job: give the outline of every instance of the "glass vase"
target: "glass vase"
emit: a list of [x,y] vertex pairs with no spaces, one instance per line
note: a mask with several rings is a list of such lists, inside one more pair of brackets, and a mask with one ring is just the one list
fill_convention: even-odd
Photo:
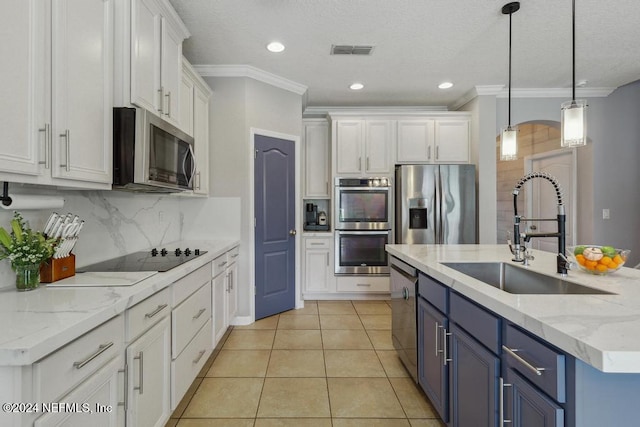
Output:
[[31,264],[27,265],[23,265],[15,266],[14,270],[16,273],[16,287],[18,291],[27,291],[35,289],[39,287],[40,281],[40,264]]

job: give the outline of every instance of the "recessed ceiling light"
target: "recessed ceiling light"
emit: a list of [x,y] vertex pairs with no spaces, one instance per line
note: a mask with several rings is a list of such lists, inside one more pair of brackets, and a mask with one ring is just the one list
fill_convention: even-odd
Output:
[[354,83],[349,86],[349,88],[352,90],[360,90],[364,88],[364,85],[361,83]]
[[453,83],[449,82],[444,82],[440,84],[439,83],[438,88],[443,89],[448,89],[452,87],[453,87]]
[[285,50],[285,46],[282,43],[278,42],[272,42],[267,45],[267,49],[271,52],[277,53],[281,52]]

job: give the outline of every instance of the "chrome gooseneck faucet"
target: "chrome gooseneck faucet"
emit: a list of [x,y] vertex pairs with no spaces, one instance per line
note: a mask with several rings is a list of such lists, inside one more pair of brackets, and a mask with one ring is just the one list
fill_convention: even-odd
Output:
[[[555,237],[558,239],[557,272],[565,276],[571,267],[570,261],[566,257],[566,233],[565,229],[566,221],[566,217],[564,207],[562,190],[556,178],[549,174],[544,172],[532,172],[522,177],[513,189],[514,201],[514,221],[513,242],[508,242],[511,251],[514,256],[513,261],[526,263],[531,257],[526,253],[526,249],[520,242],[521,237],[525,242],[529,242],[532,238],[549,237]],[[553,186],[556,193],[557,201],[558,213],[556,218],[526,218],[518,215],[517,208],[517,197],[522,186],[528,181],[535,178],[542,178],[548,180]],[[520,233],[520,223],[528,221],[557,221],[557,232],[553,233]]]

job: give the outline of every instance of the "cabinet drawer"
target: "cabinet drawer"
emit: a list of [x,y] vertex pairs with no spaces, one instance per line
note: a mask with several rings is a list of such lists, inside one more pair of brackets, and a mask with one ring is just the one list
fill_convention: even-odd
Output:
[[383,277],[355,276],[353,277],[337,277],[336,281],[337,291],[342,292],[390,292],[390,281],[389,277]]
[[230,264],[237,261],[237,259],[239,256],[239,246],[236,246],[229,251],[228,250],[227,255],[228,263]]
[[500,318],[475,304],[454,292],[451,292],[450,299],[450,311],[449,315],[450,321],[454,322],[464,329],[478,341],[484,345],[490,350],[496,354],[500,354]]
[[176,407],[204,365],[211,354],[213,346],[212,337],[212,322],[210,318],[191,342],[187,346],[177,359],[171,362],[171,406],[173,410]]
[[331,249],[332,240],[330,239],[306,239],[305,244],[305,248],[308,249]]
[[165,289],[142,301],[126,311],[127,329],[126,338],[127,342],[132,342],[139,336],[148,329],[170,313],[170,288]]
[[559,402],[565,403],[565,358],[564,354],[548,345],[529,335],[513,325],[507,325],[503,349],[503,354],[507,363],[535,385]]
[[76,385],[83,381],[113,358],[123,353],[124,317],[119,315],[42,359],[33,365],[34,385],[34,400],[38,402],[53,402]]
[[176,358],[197,332],[211,317],[211,284],[207,283],[176,308],[172,311],[172,358]]
[[171,287],[173,296],[172,300],[173,302],[173,307],[175,307],[190,296],[204,284],[211,280],[211,270],[212,268],[208,263],[173,283]]
[[216,277],[217,276],[225,270],[228,263],[227,254],[227,253],[224,254],[219,256],[213,260],[212,265],[213,263],[212,272],[212,277]]
[[418,290],[418,294],[434,306],[440,311],[446,315],[448,312],[448,306],[447,302],[448,296],[448,288],[428,276],[421,273],[419,275]]

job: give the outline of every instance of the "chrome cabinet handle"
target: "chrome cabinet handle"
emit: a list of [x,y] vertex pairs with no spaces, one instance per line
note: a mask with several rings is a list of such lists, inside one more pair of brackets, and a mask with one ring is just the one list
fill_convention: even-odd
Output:
[[206,308],[201,308],[197,314],[193,316],[193,320],[197,320],[206,310]]
[[325,183],[325,186],[326,194],[329,194],[329,184],[327,180]]
[[428,146],[427,160],[430,160],[431,158],[431,146]]
[[237,253],[230,256],[234,259],[238,257],[240,255]]
[[230,290],[233,290],[234,286],[234,278],[233,271],[230,271],[229,274],[229,282]]
[[169,305],[167,304],[161,304],[163,305],[158,305],[156,309],[149,313],[145,314],[145,318],[151,318],[158,314],[160,312]]
[[435,149],[435,160],[438,160],[439,158],[439,146],[436,146]]
[[46,122],[44,128],[39,128],[39,132],[44,132],[44,143],[45,161],[39,161],[39,164],[44,164],[46,169],[50,169],[50,151],[51,139],[50,124]]
[[142,351],[140,351],[137,357],[134,357],[134,360],[139,360],[139,385],[138,387],[134,387],[134,390],[138,390],[140,395],[142,395],[144,390],[143,389],[144,375],[143,371],[144,361],[144,355]]
[[329,267],[329,253],[326,253],[326,266]]
[[369,170],[370,168],[370,163],[368,155],[366,158],[366,170]]
[[160,95],[160,101],[159,106],[157,109],[160,113],[164,113],[164,87],[160,87],[160,89],[158,89],[158,91]]
[[117,371],[120,373],[122,372],[124,377],[123,384],[124,385],[123,390],[123,402],[118,402],[118,406],[123,406],[125,412],[127,411],[128,393],[127,380],[128,382],[128,365],[125,361],[124,369]]
[[359,163],[358,170],[359,171],[363,170],[362,169],[362,162],[361,155],[358,159],[358,165]]
[[74,362],[73,365],[76,369],[80,369],[82,368],[96,358],[103,353],[108,349],[114,345],[114,342],[108,342],[110,343],[100,345],[97,351],[82,361]]
[[545,368],[536,367],[531,364],[523,358],[516,353],[521,350],[517,349],[512,349],[503,344],[502,348],[505,351],[525,367],[529,370],[536,375],[541,376]]
[[504,427],[504,424],[508,423],[512,423],[512,420],[505,419],[504,414],[504,388],[513,386],[511,384],[505,383],[501,376],[499,379],[499,427]]
[[199,170],[196,174],[197,178],[197,189],[200,190],[201,188],[201,173]]
[[65,129],[65,133],[58,135],[62,138],[65,138],[65,142],[66,156],[65,155],[66,164],[62,164],[59,166],[65,168],[68,173],[70,170],[70,133],[69,129]]
[[448,344],[447,337],[452,335],[452,333],[449,333],[444,327],[443,329],[443,366],[447,366],[448,362],[452,362],[454,360],[449,358],[448,357]]
[[169,90],[164,96],[167,100],[167,112],[164,114],[167,116],[171,116],[171,93]]
[[223,267],[227,264],[227,261],[225,261],[223,262],[218,265],[221,269]]
[[438,340],[439,334],[439,329],[443,327],[437,322],[435,322],[435,357],[438,357],[442,350],[439,349],[439,338]]
[[206,352],[206,350],[201,350],[198,355],[197,358],[192,361],[193,364],[197,364],[201,359]]

